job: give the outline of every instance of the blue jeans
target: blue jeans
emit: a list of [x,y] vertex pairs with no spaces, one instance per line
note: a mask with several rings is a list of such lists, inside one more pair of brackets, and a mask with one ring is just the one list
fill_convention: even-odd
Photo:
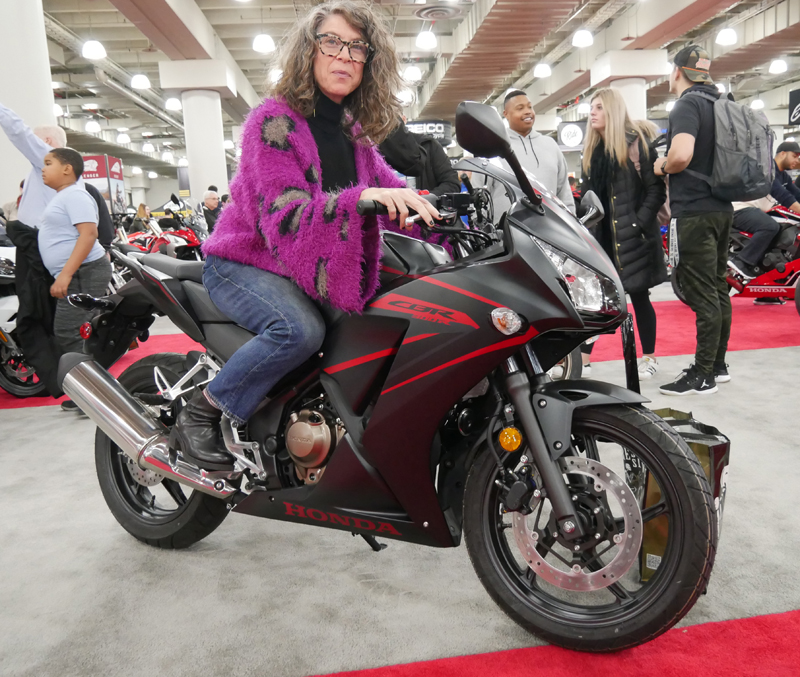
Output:
[[255,267],[234,262],[215,256],[209,256],[205,263],[203,281],[214,304],[232,320],[257,335],[238,350],[205,389],[211,400],[237,425],[244,425],[275,384],[284,376],[310,358],[322,345],[325,335],[325,323],[320,312],[311,299],[289,279],[267,272]]

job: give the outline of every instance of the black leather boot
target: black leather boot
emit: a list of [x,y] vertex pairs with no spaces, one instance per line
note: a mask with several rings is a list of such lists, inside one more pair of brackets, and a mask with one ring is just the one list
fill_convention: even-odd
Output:
[[171,447],[179,446],[181,453],[186,460],[193,463],[206,470],[221,470],[230,469],[234,462],[233,457],[226,451],[220,428],[222,412],[209,402],[202,391],[198,390],[194,396],[184,407],[178,416],[171,437]]

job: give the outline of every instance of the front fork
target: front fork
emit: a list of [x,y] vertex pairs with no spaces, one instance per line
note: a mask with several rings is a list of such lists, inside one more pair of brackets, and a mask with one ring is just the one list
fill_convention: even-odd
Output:
[[[533,406],[530,381],[527,374],[519,367],[514,357],[507,359],[505,367],[506,372],[505,383],[506,389],[526,435],[532,459],[538,471],[554,512],[559,531],[566,540],[571,541],[586,535],[574,509],[574,504],[557,462],[553,460]],[[542,372],[538,360],[528,347],[528,356],[536,373]],[[564,451],[560,447],[563,443],[559,441],[554,443],[555,452]]]

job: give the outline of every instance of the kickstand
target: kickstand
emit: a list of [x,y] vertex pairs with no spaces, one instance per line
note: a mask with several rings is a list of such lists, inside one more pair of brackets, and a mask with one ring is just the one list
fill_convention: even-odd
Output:
[[388,544],[383,543],[379,543],[375,537],[371,535],[363,534],[358,534],[352,531],[352,536],[361,536],[374,552],[379,552],[388,547]]

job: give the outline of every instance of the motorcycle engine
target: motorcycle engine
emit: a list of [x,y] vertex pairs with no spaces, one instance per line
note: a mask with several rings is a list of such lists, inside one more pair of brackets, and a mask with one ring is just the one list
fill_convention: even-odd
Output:
[[298,478],[308,483],[317,483],[324,472],[324,466],[337,443],[344,434],[345,430],[340,421],[323,409],[303,409],[291,414],[285,430],[286,448],[295,465]]

